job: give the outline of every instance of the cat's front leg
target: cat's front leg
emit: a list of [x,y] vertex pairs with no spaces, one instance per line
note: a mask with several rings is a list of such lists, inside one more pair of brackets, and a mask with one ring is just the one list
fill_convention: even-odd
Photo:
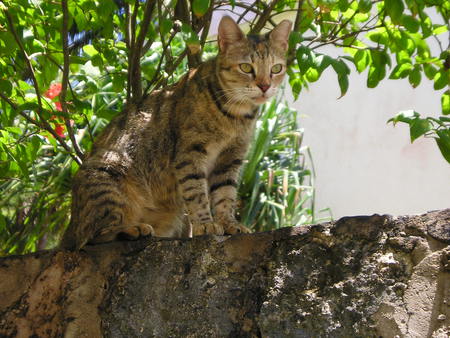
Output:
[[179,191],[184,201],[185,207],[188,213],[188,217],[192,225],[192,231],[194,236],[206,234],[212,234],[223,235],[224,231],[222,226],[214,221],[211,213],[206,176],[206,162],[207,152],[205,146],[200,143],[192,143],[180,151],[175,161],[175,172]]
[[227,149],[220,154],[215,168],[211,173],[209,179],[209,188],[211,202],[216,222],[223,225],[226,234],[247,233],[251,232],[248,228],[238,222],[235,217],[235,211],[237,191],[237,184],[243,156],[245,155],[244,147],[235,146]]

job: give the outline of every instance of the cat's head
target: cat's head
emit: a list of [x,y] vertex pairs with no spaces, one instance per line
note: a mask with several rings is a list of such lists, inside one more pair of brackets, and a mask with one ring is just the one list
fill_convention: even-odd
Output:
[[292,25],[291,21],[283,20],[269,33],[262,35],[245,35],[231,17],[226,16],[221,19],[218,30],[219,59],[219,69],[221,82],[227,97],[236,104],[262,104],[276,93],[283,80],[286,70],[286,54],[288,46],[288,40]]

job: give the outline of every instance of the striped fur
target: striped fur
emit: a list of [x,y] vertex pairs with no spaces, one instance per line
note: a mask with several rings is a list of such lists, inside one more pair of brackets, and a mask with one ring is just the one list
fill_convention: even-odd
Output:
[[[128,106],[124,112],[114,119],[96,141],[91,152],[74,179],[71,223],[63,238],[62,248],[79,249],[87,243],[99,243],[113,240],[119,237],[131,239],[144,235],[168,237],[246,232],[250,231],[236,221],[234,214],[238,176],[255,124],[258,106],[276,93],[285,73],[285,55],[291,23],[283,20],[271,33],[260,36],[246,37],[232,19],[224,17],[219,26],[219,53],[217,57],[204,63],[184,76],[177,84],[152,93],[138,106]],[[241,68],[241,63],[249,63],[252,67],[252,73],[244,73]],[[282,64],[282,71],[276,74],[270,73],[274,64]]]

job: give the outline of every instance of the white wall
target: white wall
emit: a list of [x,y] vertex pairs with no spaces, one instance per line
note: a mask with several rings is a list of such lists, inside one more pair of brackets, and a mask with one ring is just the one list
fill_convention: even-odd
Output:
[[[330,208],[334,218],[350,215],[384,213],[395,215],[420,213],[432,210],[450,207],[450,166],[442,157],[433,139],[418,139],[412,145],[409,140],[409,127],[405,124],[399,124],[395,127],[385,122],[399,111],[413,109],[426,116],[438,116],[441,110],[440,103],[440,93],[435,93],[430,80],[423,78],[421,85],[414,90],[406,80],[383,80],[376,89],[368,89],[366,85],[367,74],[358,75],[351,64],[350,88],[343,98],[336,100],[341,95],[336,76],[332,69],[325,71],[319,81],[310,85],[310,89],[302,92],[298,101],[294,102],[292,96],[287,99],[301,113],[300,122],[305,131],[304,144],[310,146],[316,171],[316,210]],[[231,12],[215,12],[210,31],[210,35],[216,35],[219,18]],[[337,50],[333,48],[323,48],[320,52],[336,57]],[[435,13],[431,13],[434,23],[439,21]],[[430,41],[433,49],[437,48],[435,41]],[[449,41],[444,36],[442,41]],[[438,54],[434,49],[433,54]]]
[[340,94],[335,73],[331,70],[327,70],[318,82],[311,84],[309,90],[304,90],[297,101],[291,104],[301,113],[300,122],[305,131],[304,144],[310,145],[316,171],[316,204],[318,209],[330,207],[334,218],[350,215],[380,213],[387,213],[395,215],[421,213],[431,210],[450,207],[450,166],[442,157],[433,139],[418,139],[412,145],[409,141],[409,127],[405,124],[386,124],[387,120],[401,110],[413,109],[427,116],[438,116],[440,111],[440,95],[433,90],[431,82],[424,78],[419,88],[413,89],[406,80],[384,80],[376,89],[368,89],[366,85],[366,74],[358,75],[355,71],[350,78],[350,86],[346,95],[337,101]]

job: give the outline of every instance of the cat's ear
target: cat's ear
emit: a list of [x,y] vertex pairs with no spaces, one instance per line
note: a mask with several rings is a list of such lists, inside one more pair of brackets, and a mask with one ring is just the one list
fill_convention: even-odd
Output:
[[289,35],[291,31],[292,27],[292,22],[289,20],[282,20],[270,33],[270,40],[272,44],[279,46],[282,50],[287,51],[288,45]]
[[219,24],[218,31],[218,44],[221,53],[225,52],[229,45],[233,44],[241,40],[245,39],[245,35],[238,26],[232,18],[228,16],[223,16]]

